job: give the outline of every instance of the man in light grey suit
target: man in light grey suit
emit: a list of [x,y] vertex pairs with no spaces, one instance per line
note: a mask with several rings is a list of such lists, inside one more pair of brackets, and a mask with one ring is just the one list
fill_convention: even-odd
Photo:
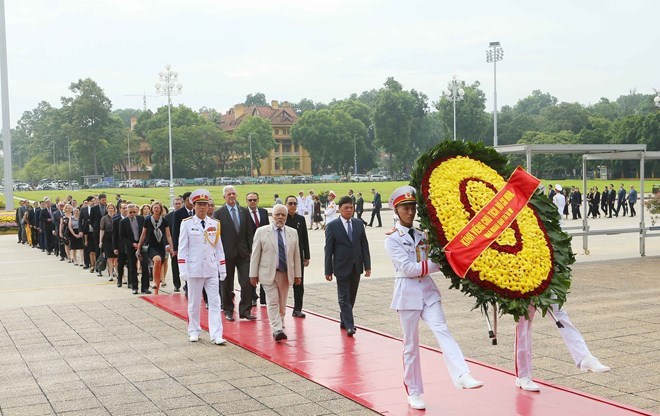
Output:
[[273,209],[273,224],[258,228],[254,236],[250,264],[250,281],[253,286],[260,282],[265,291],[266,296],[268,316],[275,341],[287,339],[286,335],[283,331],[283,321],[286,310],[286,302],[289,289],[293,284],[300,285],[302,273],[297,231],[285,225],[287,210],[284,205],[276,204]]

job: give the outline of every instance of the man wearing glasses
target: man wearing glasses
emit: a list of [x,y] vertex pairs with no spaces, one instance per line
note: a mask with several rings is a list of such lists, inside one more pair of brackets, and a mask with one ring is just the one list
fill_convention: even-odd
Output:
[[305,318],[305,313],[301,311],[303,306],[304,284],[304,267],[309,266],[310,255],[309,242],[305,216],[298,214],[299,201],[295,196],[290,195],[285,198],[288,213],[286,217],[285,225],[297,230],[301,264],[301,277],[300,284],[293,286],[294,298],[294,309],[291,316],[298,318]]

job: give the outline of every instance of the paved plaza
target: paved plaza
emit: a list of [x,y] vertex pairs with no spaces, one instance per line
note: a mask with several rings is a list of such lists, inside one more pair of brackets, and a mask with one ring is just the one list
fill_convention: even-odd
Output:
[[[110,282],[31,248],[17,244],[15,236],[0,236],[0,381],[0,415],[180,415],[231,414],[270,415],[359,415],[373,412],[329,390],[234,345],[213,346],[206,339],[193,345],[187,340],[185,323]],[[578,252],[567,309],[574,324],[581,330],[594,354],[613,370],[604,374],[581,373],[575,367],[551,319],[537,316],[534,326],[534,377],[655,413],[660,411],[660,237],[647,239],[647,257],[639,257],[639,241],[635,234],[591,236],[589,256],[581,254],[582,240],[576,237],[573,248]],[[448,290],[448,281],[440,275],[434,276],[441,289],[449,326],[468,358],[513,371],[514,322],[509,316],[499,319],[499,345],[493,346],[488,339],[485,322],[479,311],[470,311],[473,301],[454,290]],[[367,229],[373,258],[374,277],[362,279],[355,312],[357,324],[400,337],[401,333],[396,313],[388,308],[393,286],[393,270],[383,248],[384,229]],[[335,284],[323,281],[322,259],[323,239],[321,231],[311,231],[312,263],[306,272],[305,309],[336,318],[338,314]],[[631,226],[638,219],[596,220],[592,225],[600,228]],[[425,328],[421,331],[422,342],[436,347],[432,334]],[[446,375],[443,362],[424,362]],[[168,277],[168,285],[162,292],[165,297],[173,285]],[[392,357],[393,365],[399,365],[401,357]],[[579,223],[568,221],[567,226]]]

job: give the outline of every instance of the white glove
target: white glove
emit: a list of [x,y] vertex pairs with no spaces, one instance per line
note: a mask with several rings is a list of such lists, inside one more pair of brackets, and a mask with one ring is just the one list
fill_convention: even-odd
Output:
[[224,281],[226,278],[227,274],[225,273],[219,273],[219,277],[220,281]]

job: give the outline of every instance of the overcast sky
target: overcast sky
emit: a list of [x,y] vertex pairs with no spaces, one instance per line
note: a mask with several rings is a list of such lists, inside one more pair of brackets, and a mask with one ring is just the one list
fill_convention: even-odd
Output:
[[209,0],[187,1],[107,0],[5,0],[8,52],[11,123],[13,127],[24,111],[34,108],[43,99],[58,107],[62,95],[70,95],[69,84],[87,76],[99,83],[116,108],[142,108],[142,93],[147,93],[147,104],[152,110],[166,103],[166,98],[153,95],[159,72],[169,63],[178,73],[185,90],[175,101],[196,109],[205,106],[224,112],[251,93],[263,92],[268,100],[296,102],[305,97],[321,103],[382,86],[387,77],[392,76],[407,89],[417,89],[436,101],[453,74],[470,83],[478,79],[487,95],[489,112],[493,105],[493,65],[485,63],[485,52],[490,41],[501,41],[505,57],[497,66],[498,106],[512,105],[536,88],[554,95],[561,101],[591,104],[603,97],[615,99],[633,89],[648,94],[660,86],[660,0],[559,0],[552,2],[513,0],[463,1],[423,0]]

